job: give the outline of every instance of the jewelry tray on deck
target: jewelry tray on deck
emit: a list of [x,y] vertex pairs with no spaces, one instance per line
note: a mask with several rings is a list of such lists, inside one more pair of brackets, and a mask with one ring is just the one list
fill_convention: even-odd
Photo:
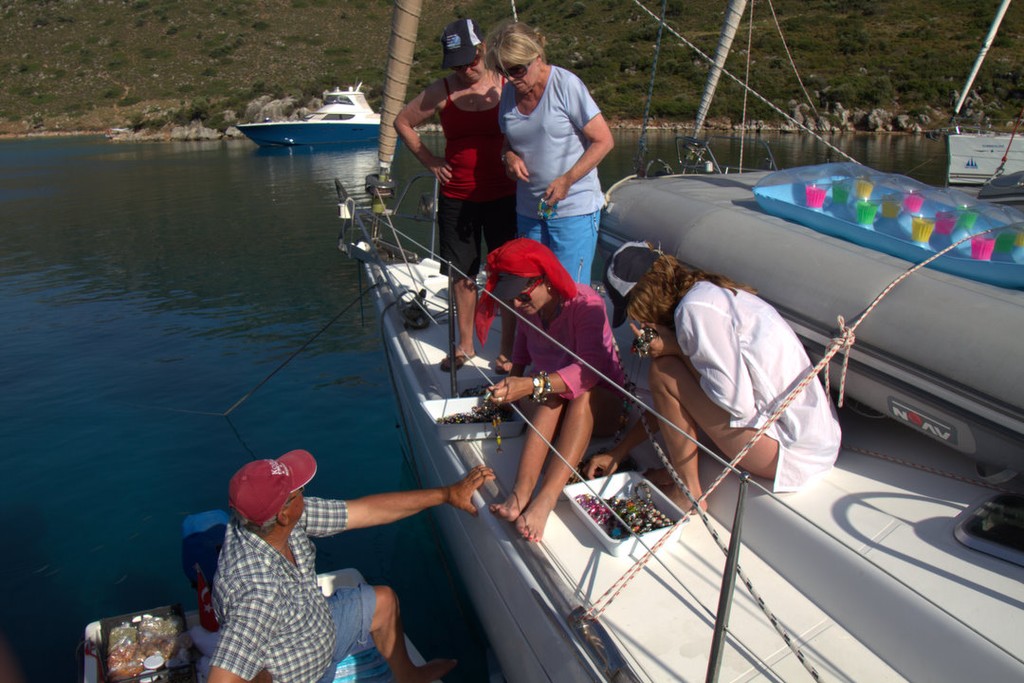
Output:
[[577,496],[586,494],[595,495],[603,500],[616,497],[633,497],[638,484],[645,482],[650,489],[652,503],[674,523],[683,518],[683,512],[663,492],[644,478],[640,473],[630,471],[565,486],[564,492],[572,508],[593,536],[598,540],[605,551],[614,556],[630,555],[638,559],[665,535],[671,533],[674,538],[668,539],[662,548],[677,541],[683,525],[676,525],[643,533],[638,536],[631,534],[620,541],[611,537],[605,531],[576,500]]
[[499,431],[502,438],[511,438],[519,436],[523,431],[525,424],[519,414],[512,411],[508,417],[503,419],[496,429],[491,422],[483,422],[463,424],[436,424],[438,418],[467,412],[483,403],[483,399],[479,397],[427,400],[422,403],[442,439],[448,441],[495,439]]

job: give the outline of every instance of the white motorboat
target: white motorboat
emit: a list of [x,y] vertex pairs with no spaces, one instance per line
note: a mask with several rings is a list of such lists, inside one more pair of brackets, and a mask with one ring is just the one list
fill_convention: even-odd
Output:
[[[1014,134],[1004,133],[984,129],[957,126],[947,134],[948,165],[947,172],[947,185],[982,185],[999,174],[1011,174],[1024,170],[1024,140]],[[1011,1],[1002,0],[970,73],[962,89],[953,113],[953,120],[956,121],[970,93],[974,81],[985,59]]]
[[359,85],[342,90],[338,88],[324,92],[324,102],[322,107],[298,121],[268,121],[238,125],[239,130],[260,146],[270,147],[337,144],[369,142],[377,139],[380,126],[380,114],[374,113]]

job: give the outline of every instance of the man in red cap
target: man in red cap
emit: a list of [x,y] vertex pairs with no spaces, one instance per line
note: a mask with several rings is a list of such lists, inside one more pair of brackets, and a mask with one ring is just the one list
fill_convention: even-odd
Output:
[[310,453],[296,449],[276,459],[250,462],[235,473],[229,484],[229,501],[233,514],[220,555],[213,589],[220,626],[219,641],[211,661],[209,683],[236,683],[240,681],[273,681],[277,683],[312,683],[332,680],[337,663],[372,640],[400,683],[438,680],[455,666],[455,660],[437,659],[417,668],[408,657],[396,594],[387,586],[344,587],[325,599],[316,582],[315,548],[309,537],[324,537],[350,529],[376,526],[396,521],[445,502],[476,516],[471,496],[485,481],[495,478],[490,468],[478,465],[461,481],[446,487],[378,494],[348,501],[304,497],[304,488],[316,473],[316,461]]

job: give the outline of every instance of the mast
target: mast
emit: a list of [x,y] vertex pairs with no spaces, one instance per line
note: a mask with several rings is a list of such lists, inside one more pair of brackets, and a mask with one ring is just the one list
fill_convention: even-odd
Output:
[[[717,87],[718,81],[722,72],[741,19],[747,5],[747,0],[730,0],[726,13],[715,54],[714,60],[710,69],[702,98],[697,110],[694,137],[698,136],[703,126]],[[1006,0],[1007,5],[1010,0]]]
[[378,155],[382,179],[389,175],[397,141],[397,134],[393,126],[393,122],[404,105],[414,53],[422,4],[422,0],[395,0],[391,35],[389,44],[387,68],[384,87],[378,148]]
[[1003,0],[1002,4],[997,12],[986,38],[956,104],[952,117],[954,119],[958,116],[991,45],[997,33],[1002,20],[1010,4],[1011,0]]

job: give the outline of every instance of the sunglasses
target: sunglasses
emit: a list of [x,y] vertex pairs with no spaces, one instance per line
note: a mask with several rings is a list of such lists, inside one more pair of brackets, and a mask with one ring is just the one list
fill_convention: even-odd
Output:
[[504,66],[500,69],[505,76],[511,79],[515,79],[522,78],[528,71],[530,67],[530,63],[525,64],[514,65],[506,67]]
[[474,67],[479,63],[481,57],[479,52],[477,52],[472,62],[462,65],[450,67],[453,71],[460,72],[464,71],[469,68]]
[[540,278],[536,280],[522,292],[514,297],[511,301],[526,305],[527,304],[532,302],[532,292],[544,281]]

